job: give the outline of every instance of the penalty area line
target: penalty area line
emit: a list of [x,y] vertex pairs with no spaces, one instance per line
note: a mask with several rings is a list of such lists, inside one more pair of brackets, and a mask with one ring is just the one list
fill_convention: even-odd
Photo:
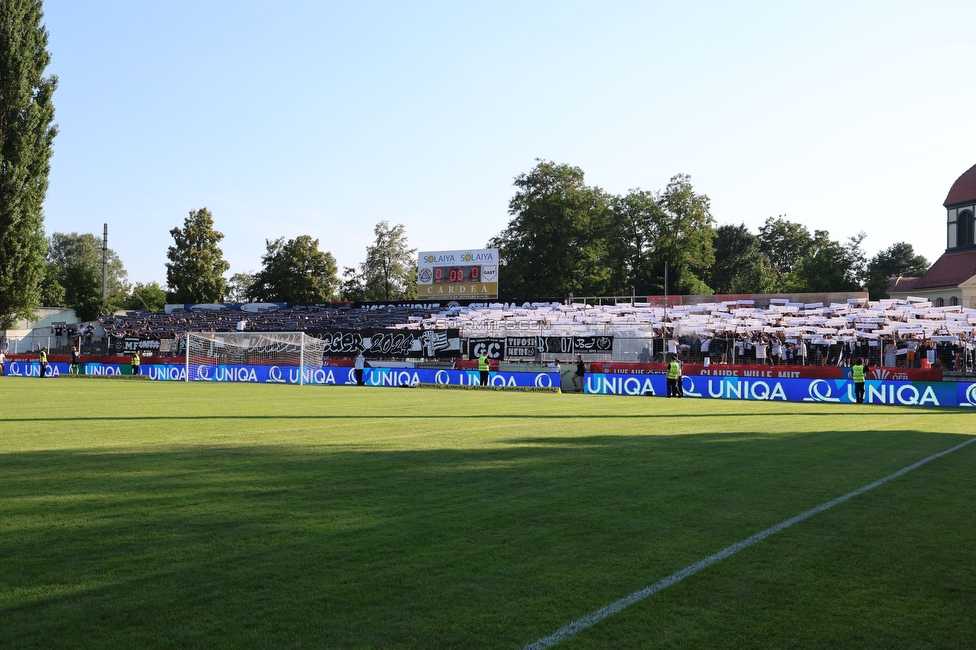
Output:
[[523,647],[523,650],[543,650],[571,637],[634,604],[669,587],[698,572],[722,560],[787,528],[907,473],[931,461],[956,451],[976,441],[975,437],[956,446],[925,458],[874,482],[792,517],[682,569],[655,583],[588,614],[545,637]]

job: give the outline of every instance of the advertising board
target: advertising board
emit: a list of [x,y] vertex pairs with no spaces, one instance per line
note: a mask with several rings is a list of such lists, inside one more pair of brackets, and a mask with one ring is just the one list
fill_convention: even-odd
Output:
[[498,299],[498,283],[499,261],[497,249],[470,249],[451,251],[430,251],[420,252],[418,258],[418,290],[417,294],[419,299],[470,299],[475,298]]

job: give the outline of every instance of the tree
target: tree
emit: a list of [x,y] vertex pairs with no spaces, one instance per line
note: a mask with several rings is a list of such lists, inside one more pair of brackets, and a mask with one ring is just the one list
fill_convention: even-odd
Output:
[[889,279],[897,276],[918,277],[924,274],[929,268],[929,263],[923,255],[916,255],[912,245],[904,242],[899,242],[878,253],[867,263],[867,288],[871,299],[875,300],[888,297]]
[[413,299],[417,297],[417,270],[416,249],[408,249],[405,228],[401,223],[391,228],[386,220],[378,223],[374,229],[375,239],[373,245],[367,248],[366,259],[361,266],[361,274],[367,300],[382,301]]
[[221,275],[229,269],[229,264],[223,259],[221,250],[218,245],[225,235],[214,229],[213,215],[206,207],[196,211],[190,211],[182,229],[174,228],[169,232],[174,239],[174,245],[169,247],[167,253],[167,283],[170,289],[167,299],[174,303],[213,303],[222,301],[226,290],[226,282]]
[[100,311],[109,311],[121,305],[129,290],[126,272],[119,256],[110,249],[106,251],[107,271],[107,301],[102,301],[102,240],[92,233],[56,233],[52,234],[48,246],[49,272],[44,281],[44,292],[48,295],[55,295],[59,290],[63,295],[63,305],[74,309],[81,320],[90,320],[96,318]]
[[652,256],[657,234],[657,225],[663,218],[662,210],[654,194],[640,189],[632,189],[623,197],[615,196],[610,199],[610,211],[605,234],[607,255],[606,261],[610,274],[608,281],[610,292],[619,295],[629,294],[632,290],[638,294],[646,295],[660,288],[660,282],[652,266]]
[[15,319],[32,315],[41,298],[41,283],[45,269],[45,243],[42,206],[46,195],[53,141],[57,133],[52,98],[57,85],[56,76],[42,77],[50,61],[47,49],[48,33],[41,23],[43,16],[41,0],[0,0],[0,328],[9,327]]
[[144,310],[156,312],[162,312],[165,308],[167,295],[165,290],[156,282],[152,282],[148,284],[136,283],[130,295],[126,297],[122,304],[123,308],[130,310]]
[[361,301],[366,300],[366,289],[362,274],[353,267],[343,267],[343,279],[340,293],[342,300]]
[[712,267],[710,284],[717,293],[767,293],[773,291],[776,283],[776,273],[769,261],[760,251],[759,238],[750,232],[744,224],[738,226],[724,225],[717,228],[714,242],[715,262]]
[[865,255],[860,245],[866,236],[863,232],[849,239],[845,245],[830,239],[828,231],[816,230],[806,254],[799,260],[791,277],[789,288],[794,291],[807,292],[857,291],[862,289],[864,277]]
[[227,282],[227,288],[226,299],[232,302],[246,302],[251,288],[255,280],[255,275],[253,271],[248,273],[234,273]]
[[806,227],[801,224],[786,220],[783,214],[775,218],[768,217],[764,225],[760,227],[758,236],[760,252],[768,259],[778,275],[775,291],[783,291],[790,282],[789,276],[795,271],[799,262],[809,251],[813,243],[813,238]]
[[516,193],[509,203],[509,214],[513,217],[506,229],[489,242],[489,247],[498,248],[501,266],[499,270],[500,296],[509,299],[560,297],[571,295],[604,295],[610,281],[605,238],[610,213],[607,196],[598,188],[585,186],[583,171],[577,167],[539,160],[534,169],[515,178]]
[[689,175],[679,174],[671,178],[667,187],[656,199],[662,211],[657,215],[653,245],[653,258],[656,271],[663,280],[665,261],[668,266],[668,293],[709,294],[713,291],[701,278],[707,273],[714,261],[712,243],[714,236],[714,220],[710,212],[710,199],[705,195],[695,193]]
[[323,252],[318,249],[319,241],[306,234],[287,241],[282,237],[274,241],[266,240],[267,252],[262,258],[263,268],[254,277],[254,281],[247,296],[253,301],[284,302],[322,302],[334,300],[339,285],[336,262],[330,252]]

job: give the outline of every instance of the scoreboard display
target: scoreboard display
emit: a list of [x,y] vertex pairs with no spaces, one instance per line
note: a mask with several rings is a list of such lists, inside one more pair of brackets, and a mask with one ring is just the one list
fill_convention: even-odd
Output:
[[474,299],[478,298],[497,299],[498,249],[478,249],[475,250],[420,252],[418,260],[418,298],[453,298]]

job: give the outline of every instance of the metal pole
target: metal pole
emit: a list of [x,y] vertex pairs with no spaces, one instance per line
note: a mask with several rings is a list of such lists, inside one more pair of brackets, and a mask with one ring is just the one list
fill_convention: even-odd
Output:
[[107,280],[108,276],[107,267],[108,233],[108,226],[106,222],[103,227],[102,265],[102,300],[107,301]]

